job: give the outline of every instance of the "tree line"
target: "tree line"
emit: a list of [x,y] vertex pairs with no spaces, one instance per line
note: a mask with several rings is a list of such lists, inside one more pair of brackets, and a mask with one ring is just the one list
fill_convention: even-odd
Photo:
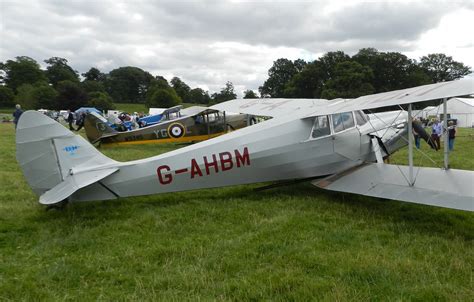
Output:
[[[80,77],[78,72],[69,66],[67,59],[55,57],[45,60],[46,66],[44,71],[32,57],[21,56],[0,63],[0,107],[11,107],[18,103],[27,109],[76,109],[83,106],[92,106],[103,110],[114,108],[114,103],[142,103],[149,107],[171,107],[182,102],[209,105],[237,98],[232,82],[227,82],[221,91],[212,94],[200,88],[192,88],[178,77],[174,77],[169,81],[161,76],[155,76],[137,67],[128,66],[116,68],[108,73],[103,73],[97,67],[92,67]],[[299,59],[293,61],[283,58],[276,60],[268,72],[268,78],[259,89],[260,97],[315,98],[353,98],[364,95],[457,79],[471,73],[470,67],[455,61],[451,57],[444,54],[431,54],[421,57],[419,62],[397,52],[380,52],[373,48],[363,48],[351,57],[342,51],[328,52],[316,60],[309,62]],[[258,98],[258,94],[251,90],[245,90],[243,98]]]
[[44,61],[47,65],[46,69],[42,70],[38,62],[29,57],[21,56],[0,63],[0,107],[11,107],[17,103],[26,109],[36,109],[43,108],[60,110],[65,109],[75,110],[84,106],[92,106],[103,110],[115,108],[114,103],[141,103],[149,107],[170,107],[185,102],[203,104],[211,104],[237,98],[232,82],[227,82],[220,92],[211,94],[200,88],[192,88],[178,77],[172,78],[170,82],[162,76],[155,76],[137,67],[128,66],[115,69],[107,73],[103,73],[97,67],[92,67],[80,77],[78,72],[69,66],[66,58],[53,57]]
[[470,68],[462,63],[454,61],[452,57],[442,54],[431,54],[421,57],[419,62],[408,57],[398,52],[381,52],[373,48],[365,48],[360,50],[352,57],[341,51],[329,52],[325,54],[318,59],[311,62],[306,62],[300,59],[292,61],[284,58],[276,60],[268,72],[268,79],[258,88],[262,97],[285,98],[322,98],[326,99],[343,98],[354,98],[365,95],[412,87],[421,85],[458,79],[472,72]]

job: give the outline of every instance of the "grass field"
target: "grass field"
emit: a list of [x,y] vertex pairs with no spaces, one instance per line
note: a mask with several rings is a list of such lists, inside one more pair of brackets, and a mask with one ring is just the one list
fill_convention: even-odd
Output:
[[14,105],[13,107],[9,108],[0,107],[0,114],[5,114],[11,116],[15,110],[15,109]]
[[[35,300],[139,300],[298,301],[316,300],[337,301],[401,301],[472,301],[474,294],[474,214],[465,212],[318,190],[306,183],[259,192],[252,190],[259,185],[242,186],[182,193],[176,193],[70,205],[62,211],[47,211],[37,203],[38,198],[30,191],[16,163],[13,125],[0,123],[0,301]],[[474,130],[460,131],[452,157],[452,167],[473,170]],[[105,154],[119,161],[146,157],[172,149],[172,145],[160,146],[145,145],[102,149]],[[421,149],[428,152],[441,162],[442,154],[430,151],[424,144]],[[391,161],[401,163],[406,159],[403,150]],[[417,154],[415,164],[421,160]]]

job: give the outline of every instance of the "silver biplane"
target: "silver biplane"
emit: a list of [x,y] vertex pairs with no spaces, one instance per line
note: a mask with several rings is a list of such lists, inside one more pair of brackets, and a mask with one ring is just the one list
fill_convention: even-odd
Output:
[[[413,103],[443,99],[446,108],[447,98],[474,94],[474,79],[464,79],[360,97],[352,100],[294,99],[238,99],[215,105],[211,109],[268,117],[272,117],[263,122],[205,141],[150,158],[125,162],[118,162],[105,156],[83,138],[74,134],[50,118],[34,111],[26,111],[19,121],[16,134],[17,158],[27,181],[39,198],[40,204],[53,205],[68,201],[84,201],[113,199],[125,197],[263,182],[302,179],[311,179],[314,185],[326,189],[469,211],[474,211],[474,171],[449,169],[447,139],[444,148],[445,156],[444,169],[413,167],[412,120],[411,108]],[[409,166],[384,164],[383,159],[407,144],[409,148]],[[408,105],[408,112],[404,110],[367,115],[362,111],[395,105]]]

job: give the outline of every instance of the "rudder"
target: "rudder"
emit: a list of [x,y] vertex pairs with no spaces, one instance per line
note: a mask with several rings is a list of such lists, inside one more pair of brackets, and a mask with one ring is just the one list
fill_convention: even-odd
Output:
[[108,121],[103,117],[94,112],[89,112],[86,116],[84,124],[84,128],[86,132],[87,137],[91,143],[95,143],[102,138],[118,135],[118,131],[109,126]]
[[[107,157],[101,153],[93,146],[82,137],[73,133],[57,122],[41,113],[34,111],[28,111],[23,113],[17,125],[16,138],[16,158],[29,185],[36,194],[42,195],[66,180],[75,177],[75,174],[80,174],[84,171],[102,170],[106,167],[116,167],[117,162]],[[78,183],[76,190],[86,186]]]

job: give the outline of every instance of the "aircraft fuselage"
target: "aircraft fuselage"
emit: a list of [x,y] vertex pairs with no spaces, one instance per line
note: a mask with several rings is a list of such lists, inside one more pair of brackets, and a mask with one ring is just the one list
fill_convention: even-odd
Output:
[[[310,137],[314,126],[314,119],[289,119],[270,120],[222,136],[147,159],[128,162],[119,164],[119,171],[102,180],[100,184],[94,184],[92,188],[84,188],[71,195],[71,200],[83,200],[106,199],[121,197],[162,193],[271,181],[317,177],[333,174],[360,164],[365,161],[372,161],[375,157],[371,148],[368,133],[377,130],[388,133],[394,129],[384,130],[388,127],[382,122],[374,120],[361,126],[357,126],[335,133],[331,119],[331,133],[317,138]],[[391,125],[396,114],[387,117],[386,123]],[[397,132],[390,137],[399,139],[402,134]]]

